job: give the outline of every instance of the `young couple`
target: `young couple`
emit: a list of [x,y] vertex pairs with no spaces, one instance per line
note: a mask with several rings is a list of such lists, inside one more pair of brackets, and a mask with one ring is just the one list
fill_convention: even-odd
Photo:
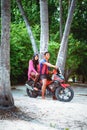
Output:
[[28,74],[28,81],[32,75],[33,76],[35,77],[35,84],[37,81],[40,74],[40,77],[42,81],[42,98],[45,99],[45,93],[46,89],[47,79],[48,76],[50,71],[49,70],[50,67],[57,69],[57,66],[53,65],[50,63],[49,64],[50,54],[49,52],[45,52],[44,54],[44,58],[39,62],[39,58],[38,54],[36,54],[34,55],[32,60],[29,61]]

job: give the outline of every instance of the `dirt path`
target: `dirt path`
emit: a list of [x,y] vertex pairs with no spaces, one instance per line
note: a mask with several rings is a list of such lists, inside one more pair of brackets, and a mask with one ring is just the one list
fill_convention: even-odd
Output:
[[15,102],[15,105],[20,109],[22,113],[21,118],[16,119],[16,118],[12,120],[8,119],[4,120],[0,120],[0,130],[11,130],[9,129],[16,130],[87,130],[87,88],[78,87],[74,87],[75,96],[71,102],[65,103],[57,101],[54,101],[50,98],[46,98],[46,100],[42,100],[41,97],[35,98],[37,99],[30,98],[27,96],[24,85],[23,87],[22,85],[21,87],[19,87],[15,90],[12,91]]

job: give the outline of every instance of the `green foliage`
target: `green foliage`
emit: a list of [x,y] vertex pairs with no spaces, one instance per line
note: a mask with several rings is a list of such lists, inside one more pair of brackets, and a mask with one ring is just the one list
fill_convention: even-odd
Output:
[[49,26],[50,34],[53,33],[55,34],[55,29],[57,34],[58,31],[59,29],[59,11],[57,10],[58,6],[58,2],[56,2],[53,0],[49,0],[48,3],[49,3],[48,7],[49,15]]
[[79,0],[76,6],[76,9],[75,10],[73,22],[71,30],[74,35],[74,37],[79,39],[80,40],[85,41],[83,40],[87,41],[87,34],[86,36],[87,32],[87,0]]
[[65,128],[65,130],[69,130],[69,128]]
[[51,32],[53,33],[50,33],[50,41],[52,41],[59,42],[59,38],[60,36],[59,32],[54,32],[56,33]]
[[16,0],[11,0],[11,19],[12,23],[16,23],[17,24],[23,22],[23,19],[20,13],[19,9],[17,5]]
[[[39,11],[39,2],[33,0],[31,1],[27,1],[27,2],[24,0],[21,1],[21,2],[23,6],[24,11],[29,21],[30,25],[36,24],[34,23],[40,24],[40,17],[39,14],[40,16]],[[12,0],[11,1],[11,14],[12,18],[11,16],[12,22],[16,23],[23,22],[23,19],[20,12],[16,1]]]
[[82,42],[77,40],[73,38],[73,35],[70,35],[69,38],[68,54],[67,59],[66,68],[70,68],[68,69],[72,68],[74,72],[74,73],[79,74],[83,74],[81,75],[85,74],[83,75],[87,76],[87,66],[86,68],[87,64],[87,61],[86,63],[87,59],[87,43],[86,42]]
[[[12,83],[18,83],[21,76],[21,81],[27,79],[27,76],[28,60],[32,57],[33,53],[33,52],[28,34],[24,22],[23,24],[23,19],[18,8],[16,1],[12,0],[11,1],[11,18],[13,25],[12,23],[11,30],[11,79]],[[87,35],[86,37],[87,31],[87,6],[87,0],[82,0],[84,1],[79,0],[76,6],[76,8],[74,14],[74,18],[72,23],[71,32],[72,33],[69,37],[68,55],[67,56],[66,68],[73,69],[76,74],[82,74],[87,75]],[[48,1],[49,13],[49,30],[50,36],[49,51],[51,54],[50,62],[54,64],[56,63],[56,60],[59,48],[59,23],[59,1],[54,0],[50,0]],[[36,0],[28,1],[22,0],[22,4],[27,17],[28,17],[29,22],[31,27],[32,27],[33,33],[37,44],[39,49],[40,37],[40,15],[39,0],[34,1]],[[63,7],[63,28],[64,28],[67,16],[69,4],[68,5],[68,1],[62,1]]]
[[39,23],[40,25],[40,18],[39,14],[40,16],[39,7],[39,3],[37,1],[33,0],[31,1],[27,1],[29,2],[22,1],[22,4],[27,17],[29,20],[30,25],[37,24]]
[[49,43],[49,48],[48,49],[51,55],[50,60],[51,63],[54,64],[56,63],[56,60],[58,52],[59,47],[59,43],[52,41]]
[[76,69],[78,66],[80,62],[80,58],[78,61],[78,57],[79,53],[76,51],[80,51],[78,49],[80,42],[77,40],[73,39],[72,34],[71,36],[70,34],[69,39],[68,51],[67,62],[68,68],[72,68],[73,66],[73,69]]
[[32,47],[27,33],[24,23],[20,24],[12,24],[11,29],[11,47],[10,51],[11,59],[11,80],[12,84],[21,83],[19,82],[23,81],[27,79],[27,72],[28,64],[28,60],[32,57],[33,53]]

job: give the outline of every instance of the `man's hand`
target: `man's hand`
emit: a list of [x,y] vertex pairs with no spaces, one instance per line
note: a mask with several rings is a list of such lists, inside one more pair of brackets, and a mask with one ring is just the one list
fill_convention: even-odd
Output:
[[49,71],[49,74],[53,74],[53,71]]
[[53,67],[57,70],[59,68],[56,66]]

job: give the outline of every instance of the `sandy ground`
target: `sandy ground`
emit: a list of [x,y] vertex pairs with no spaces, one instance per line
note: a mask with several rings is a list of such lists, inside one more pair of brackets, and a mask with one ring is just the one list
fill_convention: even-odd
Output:
[[17,87],[17,89],[12,90],[13,95],[15,102],[15,106],[17,106],[20,110],[26,114],[26,116],[23,115],[23,118],[16,119],[10,120],[11,119],[4,120],[0,120],[0,130],[87,130],[87,87],[82,88],[81,86],[75,87],[73,87],[75,95],[74,96],[73,100],[70,102],[66,103],[54,100],[51,99],[53,98],[48,98],[48,97],[44,100],[41,99],[41,97],[35,98],[37,99],[31,98],[29,98],[26,93],[26,89],[25,86],[19,86],[21,87]]

